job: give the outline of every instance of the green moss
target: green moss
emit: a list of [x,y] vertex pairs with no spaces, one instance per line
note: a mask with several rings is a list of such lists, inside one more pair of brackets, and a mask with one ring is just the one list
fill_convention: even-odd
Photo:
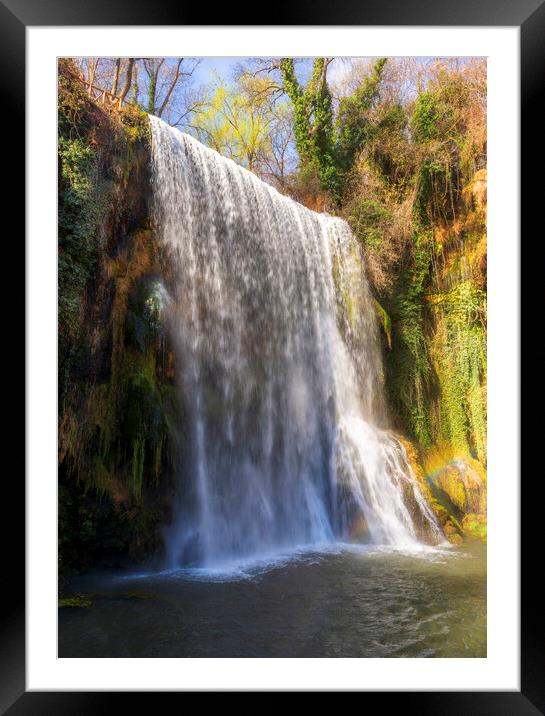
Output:
[[411,129],[415,138],[418,142],[423,143],[431,140],[444,139],[441,133],[445,126],[452,126],[453,122],[453,115],[454,111],[452,105],[448,103],[439,88],[428,91],[420,92],[417,98],[411,120]]
[[356,236],[364,246],[371,250],[377,250],[383,239],[382,226],[392,221],[392,216],[383,204],[369,198],[363,198],[352,203],[347,219]]
[[[486,457],[486,295],[478,285],[479,271],[475,280],[466,268],[471,262],[466,255],[451,251],[446,257],[441,255],[443,248],[436,240],[431,226],[436,217],[449,212],[434,209],[436,198],[432,191],[429,196],[418,195],[413,222],[422,228],[414,235],[414,250],[408,275],[403,273],[394,290],[390,310],[392,318],[393,350],[386,356],[387,384],[392,405],[412,435],[426,448],[438,443],[446,443],[458,449],[459,454],[477,457],[484,465]],[[463,247],[467,245],[468,251],[480,242],[480,236],[474,228],[474,238],[469,237]],[[437,293],[437,287],[447,285],[447,289]],[[473,226],[473,218],[466,219]]]
[[126,106],[120,114],[121,121],[124,127],[126,136],[130,144],[142,142],[150,146],[151,140],[151,127],[150,129],[148,114],[139,108],[134,106]]
[[149,143],[149,123],[146,114],[132,108],[122,111],[120,118],[108,114],[97,106],[84,92],[81,84],[75,78],[76,68],[68,61],[59,61],[58,145],[59,180],[58,207],[58,312],[60,400],[61,406],[70,387],[69,382],[80,360],[83,348],[82,333],[84,306],[89,287],[97,279],[108,233],[105,225],[117,221],[115,194],[119,175],[126,185],[135,166],[134,148],[138,142]]
[[107,189],[105,183],[97,179],[99,158],[93,147],[85,139],[59,136],[59,200],[58,223],[58,275],[59,297],[58,305],[59,337],[59,365],[61,381],[61,395],[65,388],[78,346],[78,332],[81,322],[82,304],[87,284],[96,274],[101,243],[99,229],[100,223],[106,212]]
[[149,192],[149,123],[146,114],[130,108],[119,113],[109,113],[88,98],[70,72],[74,69],[61,61],[59,83],[59,358],[60,376],[59,421],[59,561],[61,571],[85,570],[99,563],[112,566],[132,555],[146,556],[155,544],[157,524],[167,522],[176,456],[173,428],[177,420],[170,389],[173,369],[167,377],[162,360],[169,351],[162,323],[160,295],[154,278],[158,271],[158,248],[149,227],[146,199]]
[[[110,383],[96,386],[91,390],[85,412],[79,417],[70,448],[75,470],[85,479],[87,484],[100,494],[110,493],[115,474],[123,475],[122,465],[127,464],[127,484],[134,499],[141,500],[145,471],[152,473],[156,479],[159,474],[163,458],[168,458],[169,453],[164,451],[164,446],[170,442],[170,430],[165,417],[165,403],[157,375],[154,349],[150,348],[143,354],[128,350],[122,352],[118,371],[112,375]],[[169,402],[167,410],[172,410]]]
[[69,607],[74,608],[88,608],[92,606],[92,601],[88,596],[82,595],[78,595],[70,597],[58,599],[58,608],[65,608]]
[[436,484],[425,474],[415,445],[398,434],[397,438],[405,449],[408,461],[415,476],[423,496],[429,506],[432,510],[442,528],[446,538],[453,544],[461,544],[463,541],[463,531],[459,519],[459,515],[443,491],[438,490]]
[[462,529],[467,540],[477,540],[486,543],[487,539],[487,523],[486,516],[479,514],[467,514],[462,523]]
[[106,466],[100,456],[96,455],[93,461],[88,485],[93,487],[99,495],[103,496],[110,493],[112,482],[112,475],[110,471]]
[[131,474],[131,486],[133,494],[137,499],[141,499],[145,451],[145,440],[139,437],[133,440],[133,451],[130,474]]
[[375,308],[375,311],[379,319],[380,324],[384,332],[386,339],[388,347],[391,351],[392,345],[392,329],[391,318],[385,310],[378,301],[379,300],[374,299],[373,303]]
[[486,400],[485,396],[486,372],[486,331],[484,322],[486,314],[486,299],[484,293],[475,286],[472,281],[468,280],[455,286],[449,293],[442,295],[439,301],[436,295],[433,305],[437,329],[433,339],[431,349],[440,387],[439,407],[440,439],[476,457],[482,462],[486,463]]
[[450,500],[461,513],[465,513],[467,509],[467,496],[465,486],[456,471],[446,469],[440,483],[441,488],[448,496]]
[[394,294],[391,308],[393,345],[395,349],[386,358],[387,386],[392,403],[412,434],[420,444],[426,447],[432,443],[433,435],[428,406],[430,393],[431,369],[427,347],[427,338],[425,334],[425,316],[424,293],[429,274],[432,247],[430,230],[421,230],[413,236],[413,267],[411,271],[402,276]]
[[128,450],[130,485],[133,496],[137,499],[141,498],[145,468],[156,476],[158,476],[163,444],[169,437],[168,427],[165,420],[161,393],[157,383],[154,351],[149,351],[142,356],[128,352],[124,353],[121,379],[119,412],[120,418],[120,433],[122,437],[122,444],[126,445]]
[[111,313],[112,340],[109,382],[91,385],[86,406],[75,422],[74,433],[69,436],[69,455],[77,472],[84,480],[101,494],[107,493],[116,476],[126,485],[134,501],[142,500],[146,474],[152,474],[156,480],[161,471],[163,459],[170,459],[172,453],[163,449],[170,441],[171,427],[167,424],[157,356],[164,338],[155,283],[146,277],[151,265],[149,235],[143,231],[130,247],[130,255],[120,254],[110,268],[114,280],[115,292]]

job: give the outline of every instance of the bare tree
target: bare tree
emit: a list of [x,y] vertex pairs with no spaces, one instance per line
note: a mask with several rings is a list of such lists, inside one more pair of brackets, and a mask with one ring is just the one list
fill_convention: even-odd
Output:
[[143,61],[143,65],[149,79],[148,86],[148,95],[147,110],[149,114],[156,114],[156,103],[157,87],[160,71],[165,61],[165,58],[158,59],[156,58],[145,58]]
[[121,62],[121,58],[117,58],[115,64],[114,76],[113,79],[111,89],[111,93],[115,95],[117,93],[119,78]]
[[127,64],[125,79],[125,83],[120,97],[120,104],[122,104],[126,96],[130,89],[132,81],[132,76],[135,58],[129,58]]
[[95,83],[95,78],[100,61],[100,58],[89,58],[88,63],[88,80],[91,86]]
[[161,117],[171,97],[172,93],[176,86],[182,74],[188,74],[181,72],[181,66],[184,58],[178,58],[174,74],[164,98],[164,99],[157,113],[157,117]]
[[82,78],[95,87],[120,98],[121,103],[126,102],[143,107],[150,113],[161,117],[172,126],[187,127],[190,118],[204,109],[206,100],[203,88],[195,84],[192,77],[201,60],[194,58],[155,58],[77,57],[73,60]]
[[138,104],[139,90],[139,84],[138,80],[139,76],[139,64],[136,62],[134,66],[133,75],[132,99],[132,104],[137,105]]
[[177,124],[179,121],[173,122],[172,118],[176,116],[180,117],[187,114],[187,104],[196,105],[194,97],[189,98],[189,102],[183,101],[186,96],[187,82],[192,76],[200,61],[189,58],[143,58],[142,63],[147,79],[147,97],[146,108],[149,113],[161,117],[168,114],[165,118],[170,124]]

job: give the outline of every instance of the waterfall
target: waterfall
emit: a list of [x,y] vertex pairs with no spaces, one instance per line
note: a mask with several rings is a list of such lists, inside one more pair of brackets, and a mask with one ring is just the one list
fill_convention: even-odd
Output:
[[355,539],[381,545],[408,546],[442,541],[442,532],[421,493],[400,443],[388,432],[382,392],[382,366],[374,311],[357,244],[346,222],[308,210],[231,161],[151,116],[154,222],[165,254],[165,317],[176,357],[181,418],[176,437],[180,453],[174,521],[165,532],[168,563],[209,565],[297,546]]

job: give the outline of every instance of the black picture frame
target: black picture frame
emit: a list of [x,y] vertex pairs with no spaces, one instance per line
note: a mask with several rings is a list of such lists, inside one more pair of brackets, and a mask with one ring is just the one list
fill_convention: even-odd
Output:
[[[239,25],[238,18],[251,18],[251,24],[273,25],[520,26],[521,92],[521,154],[522,168],[521,214],[529,241],[529,225],[535,226],[530,261],[536,274],[528,276],[520,295],[526,309],[538,300],[540,257],[543,252],[538,212],[541,206],[542,182],[531,178],[531,168],[545,166],[543,115],[538,111],[544,100],[545,78],[545,0],[401,0],[348,0],[289,3],[278,0],[271,8],[237,2],[236,15],[225,5],[215,4],[213,12],[201,4],[165,0],[0,0],[0,73],[2,77],[3,115],[10,133],[2,135],[14,153],[3,198],[11,216],[24,216],[25,76],[25,28],[29,26],[118,25],[201,25],[213,15],[214,25]],[[378,696],[380,707],[421,714],[467,714],[501,716],[545,714],[545,630],[540,586],[541,502],[531,478],[535,475],[521,459],[521,474],[528,475],[528,484],[521,485],[521,655],[519,692],[367,692],[361,707],[367,709]],[[9,588],[3,589],[2,624],[0,647],[0,712],[16,716],[23,714],[96,714],[127,707],[126,699],[137,697],[137,706],[164,709],[166,698],[184,699],[184,693],[76,692],[27,692],[25,684],[25,591],[24,544],[25,486],[22,470],[12,469],[9,480],[4,481],[4,505],[9,507],[13,521],[2,520],[5,572],[9,577]],[[522,423],[521,437],[529,447],[539,446],[538,426],[529,420]],[[24,241],[13,233],[10,239],[23,256]],[[529,325],[530,318],[523,310],[521,327]],[[532,357],[540,352],[533,344]]]

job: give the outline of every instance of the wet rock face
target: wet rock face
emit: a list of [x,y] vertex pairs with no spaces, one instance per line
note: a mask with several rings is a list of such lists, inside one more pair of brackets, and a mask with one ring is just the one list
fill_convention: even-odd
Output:
[[462,529],[467,540],[478,540],[486,543],[487,539],[487,522],[486,515],[480,514],[468,514],[463,518],[462,525]]
[[94,103],[71,78],[70,69],[59,65],[59,268],[62,280],[59,285],[59,363],[62,367],[59,400],[59,561],[60,573],[80,572],[97,567],[118,567],[130,562],[140,562],[161,551],[161,526],[170,518],[177,446],[169,426],[178,417],[174,381],[176,369],[163,318],[163,263],[151,216],[150,149],[147,116],[133,108],[113,116]]
[[405,448],[408,461],[420,486],[422,493],[437,519],[447,540],[454,544],[461,544],[466,541],[479,540],[486,543],[487,531],[486,505],[487,499],[487,490],[486,471],[478,461],[471,458],[454,458],[444,465],[433,470],[424,468],[415,445],[405,438],[398,435],[396,437]]
[[397,439],[405,449],[407,461],[415,476],[423,496],[429,506],[433,512],[447,540],[454,544],[461,544],[463,540],[462,530],[458,522],[443,505],[438,500],[430,488],[415,444],[404,437],[400,435],[396,435]]
[[486,474],[482,466],[476,461],[469,458],[455,459],[442,468],[427,476],[431,490],[438,502],[444,506],[459,526],[465,540],[478,540],[486,542],[487,531],[486,506],[487,496]]
[[478,469],[467,461],[462,459],[455,459],[437,473],[428,477],[436,489],[442,491],[458,511],[464,515],[469,513],[482,514],[486,513],[486,483]]

